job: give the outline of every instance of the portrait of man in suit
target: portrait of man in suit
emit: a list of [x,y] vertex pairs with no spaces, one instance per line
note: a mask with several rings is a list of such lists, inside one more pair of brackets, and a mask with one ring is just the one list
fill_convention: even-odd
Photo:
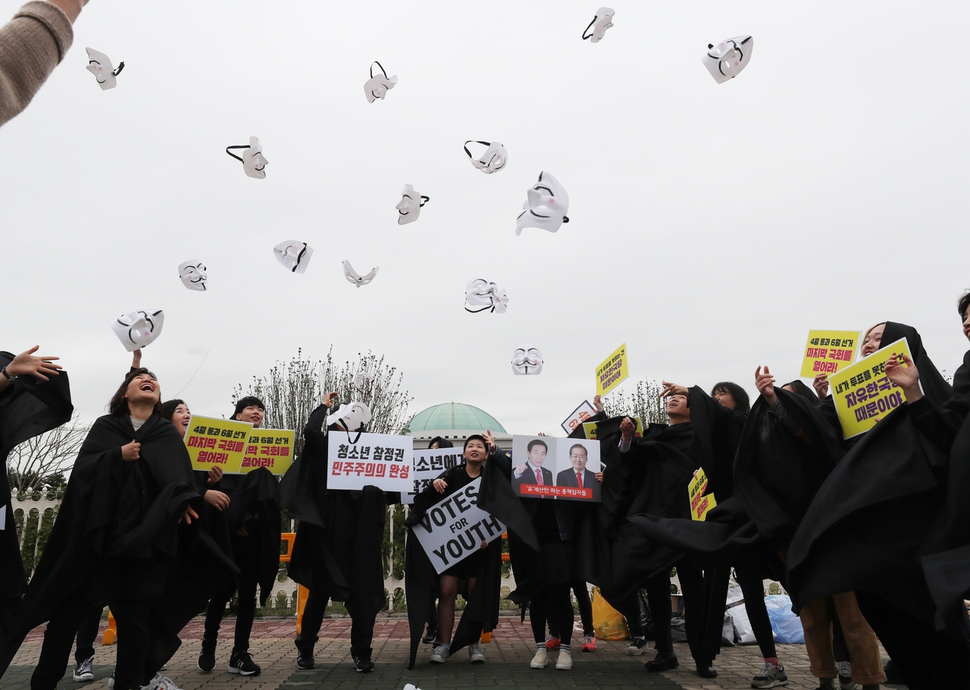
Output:
[[595,477],[595,473],[586,468],[588,460],[588,452],[585,446],[577,443],[571,446],[569,452],[569,460],[571,467],[558,473],[556,482],[558,486],[592,489],[592,500],[600,501],[600,484]]
[[523,495],[521,487],[525,485],[543,485],[554,486],[552,471],[543,467],[548,451],[548,445],[542,439],[534,439],[527,444],[527,462],[514,467],[513,471],[512,484],[517,494]]

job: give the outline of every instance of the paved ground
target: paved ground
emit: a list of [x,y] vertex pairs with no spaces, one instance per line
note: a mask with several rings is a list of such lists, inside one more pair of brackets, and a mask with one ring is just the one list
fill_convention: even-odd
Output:
[[[315,651],[316,669],[302,672],[296,668],[295,625],[293,618],[257,620],[253,632],[253,658],[263,667],[261,675],[244,678],[226,672],[231,645],[231,631],[217,649],[217,670],[205,675],[196,666],[202,634],[201,618],[194,621],[182,632],[183,645],[169,664],[166,674],[184,690],[313,690],[317,688],[380,690],[400,690],[409,682],[424,690],[460,688],[575,689],[579,690],[653,688],[660,690],[713,690],[746,688],[763,663],[756,645],[724,649],[716,661],[719,677],[708,680],[696,676],[686,644],[675,645],[683,667],[663,674],[646,673],[642,663],[655,654],[649,649],[639,658],[627,655],[628,642],[599,642],[594,653],[575,653],[572,671],[559,671],[554,668],[555,653],[551,654],[552,664],[542,671],[528,667],[535,650],[528,624],[520,624],[517,618],[503,618],[490,643],[483,646],[488,661],[483,665],[471,665],[463,649],[446,665],[432,665],[427,661],[431,646],[422,644],[415,670],[406,670],[408,639],[407,621],[400,618],[380,618],[375,629],[374,651],[375,673],[357,674],[349,655],[349,619],[326,619]],[[29,690],[29,675],[39,654],[43,627],[30,634],[1,683],[3,690]],[[810,674],[804,645],[778,645],[778,653],[788,672],[790,690],[814,690],[819,684]],[[116,650],[114,646],[96,647],[95,681],[85,684],[72,682],[70,668],[57,690],[106,689],[106,679],[113,668]],[[223,627],[231,630],[231,619]]]

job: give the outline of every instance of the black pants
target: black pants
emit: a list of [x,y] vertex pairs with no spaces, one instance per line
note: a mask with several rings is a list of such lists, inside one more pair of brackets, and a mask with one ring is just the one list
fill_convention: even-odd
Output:
[[777,654],[774,642],[774,638],[764,599],[763,579],[759,568],[743,564],[735,566],[735,576],[744,596],[744,603],[748,618],[762,654],[763,658],[776,658]]
[[884,647],[898,667],[910,690],[937,690],[941,688],[965,687],[970,676],[970,648],[965,640],[959,640],[945,633],[938,632],[931,626],[882,598],[857,590],[856,597],[861,611]]
[[93,605],[77,627],[76,640],[75,661],[77,665],[95,656],[93,647],[98,633],[105,602],[99,601]]
[[[686,558],[677,564],[677,571],[683,592],[685,611],[685,624],[688,641],[692,656],[696,664],[702,666],[710,665],[719,653],[730,570],[726,567],[720,568],[709,568],[704,572]],[[658,639],[660,634],[658,625]]]
[[[351,658],[370,659],[372,654],[372,640],[377,611],[370,607],[365,608],[358,605],[355,597],[351,596],[344,602],[352,621],[351,632]],[[317,640],[330,596],[329,592],[324,588],[310,589],[303,615],[300,634],[296,639],[297,648],[310,651]]]
[[[256,611],[256,595],[260,566],[256,549],[258,545],[255,537],[245,537],[235,534],[231,536],[234,559],[239,569],[237,612],[234,633],[234,651],[244,652],[249,650],[251,633]],[[227,585],[210,599],[206,613],[204,638],[212,640],[217,639],[226,608],[236,590]]]
[[[591,603],[585,582],[575,581],[570,586],[576,598],[582,624],[584,636],[594,636],[595,632],[592,619],[592,610]],[[549,631],[552,636],[561,639],[561,635],[555,623],[549,620]]]
[[[655,648],[660,652],[673,652],[671,629],[670,623],[672,612],[670,582],[669,574],[663,573],[647,579],[644,583],[649,609],[654,622],[655,636]],[[640,615],[637,607],[637,627],[640,627]],[[640,597],[635,593],[636,598]],[[633,604],[637,604],[636,599]]]
[[154,676],[157,670],[153,666],[152,659],[149,651],[153,644],[151,617],[151,604],[150,600],[128,601],[115,601],[108,602],[117,624],[118,634],[118,643],[114,690],[138,690],[141,685],[146,685]]
[[550,622],[550,627],[558,631],[560,640],[562,645],[570,645],[573,621],[573,611],[570,599],[570,584],[565,583],[547,585],[544,590],[530,602],[530,620],[533,633],[536,643],[542,643],[545,639],[546,619]]
[[72,597],[65,600],[65,604],[54,611],[44,634],[44,639],[39,660],[30,680],[31,690],[54,690],[64,675],[79,624],[91,610],[91,600],[80,597]]

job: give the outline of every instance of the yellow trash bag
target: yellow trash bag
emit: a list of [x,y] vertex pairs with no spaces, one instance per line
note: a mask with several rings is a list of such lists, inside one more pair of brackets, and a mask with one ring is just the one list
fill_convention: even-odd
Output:
[[593,623],[597,639],[614,641],[628,639],[629,633],[624,617],[612,607],[603,597],[598,587],[594,587],[592,603]]

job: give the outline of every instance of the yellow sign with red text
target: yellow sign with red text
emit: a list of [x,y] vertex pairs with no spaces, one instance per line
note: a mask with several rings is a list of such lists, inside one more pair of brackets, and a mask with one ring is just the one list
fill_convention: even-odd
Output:
[[859,341],[859,331],[840,331],[812,330],[809,334],[807,343],[804,352],[804,357],[800,377],[813,378],[819,373],[832,374],[848,366],[854,361]]
[[252,428],[252,423],[191,415],[184,439],[194,470],[208,471],[218,466],[227,474],[238,474],[242,463],[245,443]]
[[292,463],[295,434],[293,430],[282,430],[255,428],[250,432],[240,467],[240,473],[245,474],[262,467],[267,468],[273,475],[283,475]]
[[708,479],[702,467],[694,473],[694,478],[689,482],[688,489],[691,512],[692,519],[696,521],[704,521],[708,512],[715,507],[717,504],[714,494],[705,494],[708,487]]

